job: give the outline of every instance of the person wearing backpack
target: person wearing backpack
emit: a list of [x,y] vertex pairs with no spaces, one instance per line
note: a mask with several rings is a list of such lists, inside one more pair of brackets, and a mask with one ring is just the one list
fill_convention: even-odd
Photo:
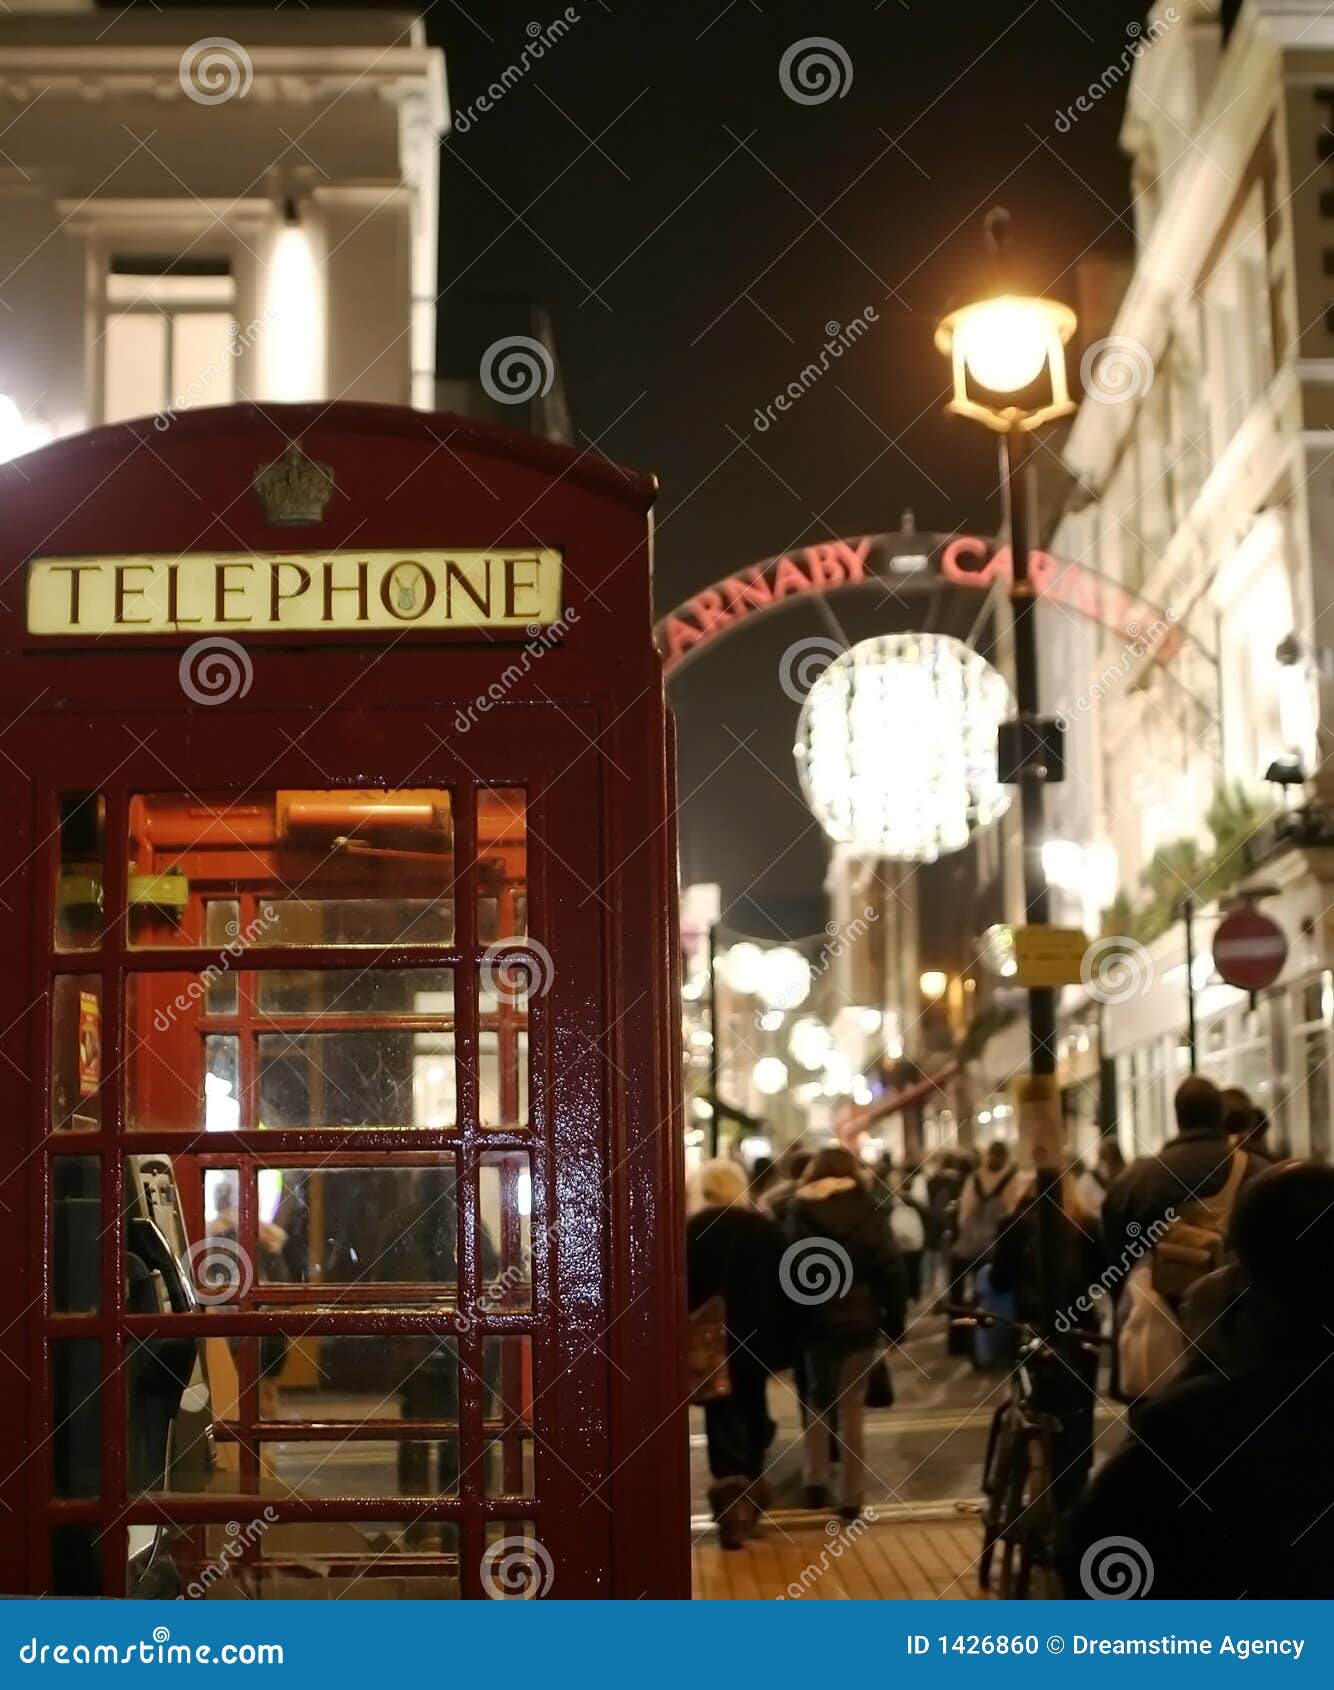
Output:
[[[1178,1380],[1130,1410],[1131,1437],[1099,1467],[1071,1516],[1062,1561],[1066,1597],[1140,1596],[1156,1602],[1188,1599],[1313,1601],[1334,1599],[1334,1356],[1334,1167],[1310,1162],[1286,1162],[1245,1181],[1230,1225],[1237,1293],[1247,1307],[1247,1342],[1227,1361]],[[1152,1576],[1112,1585],[1125,1571],[1128,1540],[1142,1569],[1152,1567]]]
[[[976,1275],[989,1261],[1000,1232],[1012,1213],[1020,1189],[1019,1173],[1005,1141],[997,1138],[988,1145],[982,1164],[965,1179],[959,1195],[955,1232],[951,1247],[949,1303],[959,1306],[976,1299]],[[974,1347],[972,1328],[951,1316],[948,1332],[948,1346],[951,1354],[973,1353]]]
[[1105,1197],[1101,1218],[1104,1250],[1110,1270],[1119,1276],[1115,1326],[1118,1394],[1132,1402],[1167,1384],[1177,1371],[1188,1346],[1181,1320],[1182,1308],[1195,1285],[1223,1264],[1225,1238],[1240,1189],[1263,1165],[1229,1140],[1223,1096],[1209,1079],[1194,1074],[1182,1082],[1173,1100],[1179,1133],[1155,1155],[1137,1158],[1113,1183]]

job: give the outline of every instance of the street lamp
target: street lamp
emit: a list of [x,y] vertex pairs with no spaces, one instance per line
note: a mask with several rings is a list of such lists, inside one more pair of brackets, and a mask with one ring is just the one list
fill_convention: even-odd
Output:
[[[988,216],[986,227],[993,263],[992,284],[982,299],[951,312],[938,326],[934,344],[952,360],[953,391],[948,410],[981,422],[1000,436],[1000,465],[1011,557],[1011,587],[1017,719],[1002,736],[1001,778],[1020,784],[1026,919],[1031,925],[1049,922],[1049,893],[1043,862],[1043,781],[1060,777],[1060,738],[1055,724],[1040,719],[1034,589],[1029,570],[1031,542],[1023,473],[1039,426],[1074,410],[1065,373],[1064,348],[1077,327],[1074,312],[1058,302],[1026,293],[1003,269],[1009,214],[997,209]],[[1034,1097],[1049,1093],[1056,1068],[1055,991],[1035,986],[1029,993],[1031,1058]]]

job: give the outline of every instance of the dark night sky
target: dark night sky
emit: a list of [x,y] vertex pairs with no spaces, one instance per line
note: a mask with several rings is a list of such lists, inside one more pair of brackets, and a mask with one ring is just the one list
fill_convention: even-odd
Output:
[[[817,539],[894,527],[907,505],[925,530],[998,525],[994,447],[982,430],[943,415],[944,364],[930,342],[937,316],[966,294],[987,208],[1006,203],[1035,285],[1073,302],[1073,265],[1083,255],[1129,251],[1127,170],[1116,145],[1124,82],[1062,136],[1055,116],[1124,56],[1147,8],[1116,0],[573,0],[577,21],[495,108],[445,144],[440,324],[488,294],[540,300],[549,310],[578,438],[659,478],[656,597],[661,612],[733,568]],[[823,839],[796,790],[791,751],[798,709],[778,688],[778,661],[790,641],[829,629],[806,607],[738,635],[671,686],[680,727],[683,878],[721,880],[730,921],[758,933],[811,931],[822,924]],[[452,106],[461,112],[522,53],[529,27],[562,15],[558,0],[437,0],[425,10],[430,38],[445,49]],[[778,81],[784,49],[810,35],[836,39],[853,67],[845,95],[814,106],[789,100]],[[792,411],[758,434],[752,418],[821,350],[828,322],[846,323],[872,305],[880,320]],[[854,638],[873,630],[877,608],[857,594],[837,605]],[[501,333],[526,330],[518,306]]]
[[[580,20],[503,101],[445,147],[441,313],[453,294],[495,290],[538,297],[550,308],[576,429],[603,452],[658,474],[657,597],[660,612],[735,567],[813,540],[895,526],[906,505],[925,529],[998,524],[993,445],[981,430],[942,415],[944,365],[930,340],[940,310],[964,291],[987,207],[1005,202],[1039,284],[1073,301],[1072,265],[1085,252],[1126,252],[1127,171],[1116,144],[1123,88],[1061,136],[1055,115],[1121,57],[1145,8],[1115,0],[862,0],[844,5],[745,0],[576,0]],[[797,791],[790,751],[798,709],[777,687],[779,657],[792,639],[829,630],[804,608],[738,635],[672,685],[680,727],[683,878],[721,880],[730,921],[752,931],[810,931],[822,924],[823,841]],[[452,103],[461,110],[523,50],[526,23],[558,15],[560,7],[466,5],[441,1],[430,14],[432,37],[446,48]],[[779,60],[790,43],[812,35],[836,38],[853,64],[849,91],[821,105],[797,105],[779,87]],[[752,418],[821,349],[827,320],[845,324],[871,304],[881,319],[793,410],[759,434]]]

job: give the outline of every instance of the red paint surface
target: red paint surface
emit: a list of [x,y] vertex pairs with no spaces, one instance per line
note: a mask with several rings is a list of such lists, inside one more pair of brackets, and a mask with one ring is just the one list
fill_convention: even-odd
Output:
[[[203,947],[131,950],[123,895],[132,796],[145,792],[451,788],[457,802],[455,849],[461,870],[498,851],[477,837],[475,793],[486,786],[527,788],[531,930],[556,965],[551,991],[530,1003],[533,1081],[529,1130],[481,1133],[476,1126],[477,992],[456,997],[460,1130],[348,1134],[348,1149],[386,1161],[452,1149],[462,1184],[474,1181],[484,1151],[525,1150],[532,1156],[535,1313],[486,1315],[459,1337],[461,1436],[474,1448],[481,1436],[480,1357],[484,1331],[532,1333],[532,1372],[520,1383],[539,1437],[537,1502],[488,1501],[475,1466],[464,1472],[459,1500],[433,1502],[430,1515],[460,1521],[465,1594],[477,1595],[486,1520],[530,1518],[556,1566],[555,1596],[689,1595],[687,1456],[681,1373],[680,1064],[673,1027],[674,828],[660,663],[652,645],[647,513],[653,482],[571,450],[460,419],[370,406],[330,405],[185,413],[162,432],[145,423],[94,430],[0,470],[0,730],[7,755],[0,767],[0,928],[9,965],[0,977],[0,1020],[13,1061],[0,1074],[4,1144],[0,1269],[6,1289],[0,1351],[32,1388],[0,1397],[0,1439],[8,1455],[0,1502],[27,1529],[0,1534],[0,1591],[44,1591],[52,1521],[87,1521],[100,1531],[108,1591],[124,1567],[126,1521],[162,1519],[162,1502],[125,1496],[126,1405],[115,1363],[125,1336],[185,1330],[222,1336],[282,1328],[285,1310],[124,1317],[121,1229],[104,1225],[100,1313],[51,1313],[45,1196],[53,1154],[99,1156],[104,1219],[123,1210],[123,1154],[193,1144],[167,1091],[155,1109],[156,1131],[128,1134],[126,975],[204,969],[217,955]],[[28,556],[254,550],[300,556],[354,547],[558,546],[564,553],[564,601],[579,617],[495,699],[488,692],[517,655],[514,639],[421,630],[340,640],[241,635],[254,669],[248,694],[216,708],[192,704],[179,687],[178,662],[189,637],[36,645],[23,633],[23,565]],[[102,980],[101,1129],[51,1136],[47,996],[54,975],[72,967],[50,951],[60,791],[106,794],[106,944],[72,965]],[[51,1502],[47,1344],[74,1335],[103,1342],[103,1488],[97,1500]],[[337,490],[317,527],[269,528],[249,482],[293,438],[335,473]],[[195,1496],[169,1502],[173,1520],[249,1520],[271,1505],[282,1518],[394,1518],[387,1500]],[[208,1137],[218,1159],[326,1156],[339,1133],[290,1130]],[[480,954],[474,897],[463,896],[451,950],[393,947],[376,966],[454,966],[464,979]],[[303,1331],[450,1331],[429,1311],[347,1309],[301,1316]],[[461,1205],[461,1283],[479,1285],[479,1245],[471,1205]],[[251,949],[245,966],[311,966],[308,951]],[[319,966],[365,966],[366,953],[330,949]],[[241,1366],[242,1397],[257,1403],[253,1367]],[[239,1225],[255,1224],[243,1181]]]

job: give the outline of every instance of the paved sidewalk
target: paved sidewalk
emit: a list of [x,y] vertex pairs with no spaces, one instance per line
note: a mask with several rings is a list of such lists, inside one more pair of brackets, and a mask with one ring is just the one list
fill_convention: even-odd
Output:
[[692,1554],[694,1597],[705,1600],[750,1600],[928,1599],[978,1599],[974,1568],[980,1544],[980,1521],[967,1515],[926,1521],[822,1521],[808,1514],[797,1518],[771,1517],[769,1525],[742,1550],[724,1551],[712,1530],[696,1540]]

